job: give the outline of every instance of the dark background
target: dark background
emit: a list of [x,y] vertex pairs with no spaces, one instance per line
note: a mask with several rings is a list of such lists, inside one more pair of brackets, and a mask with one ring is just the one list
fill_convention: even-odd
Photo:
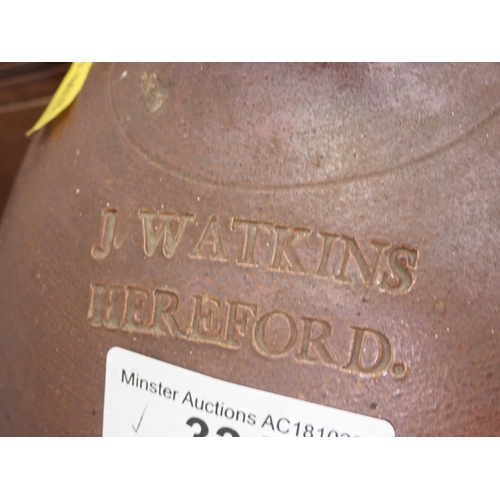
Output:
[[15,62],[0,62],[0,218],[5,207],[15,176],[30,142],[29,138],[25,136],[26,131],[30,129],[43,112],[69,67],[69,63],[37,63]]

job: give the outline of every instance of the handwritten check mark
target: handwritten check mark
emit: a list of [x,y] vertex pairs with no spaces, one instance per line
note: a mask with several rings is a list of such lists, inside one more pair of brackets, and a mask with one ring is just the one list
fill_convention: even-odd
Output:
[[137,433],[141,424],[145,413],[148,405],[147,404],[143,411],[139,421],[136,428],[133,424],[132,427],[135,433]]

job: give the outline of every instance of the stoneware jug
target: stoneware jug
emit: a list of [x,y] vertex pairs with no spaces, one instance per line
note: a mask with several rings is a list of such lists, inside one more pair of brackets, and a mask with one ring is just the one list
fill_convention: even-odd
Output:
[[[500,255],[500,66],[491,64],[126,64],[94,64],[79,96],[70,108],[34,136],[3,217],[0,232],[0,435],[96,435],[109,434],[244,435],[323,436],[364,435],[362,431],[345,431],[353,421],[395,436],[500,435]],[[176,417],[175,430],[161,431],[162,415]]]

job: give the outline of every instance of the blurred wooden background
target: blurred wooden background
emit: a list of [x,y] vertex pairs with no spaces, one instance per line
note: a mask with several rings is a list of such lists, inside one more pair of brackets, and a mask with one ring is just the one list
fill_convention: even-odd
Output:
[[8,199],[8,196],[17,172],[31,139],[25,137],[25,132],[35,123],[42,113],[69,67],[71,63],[44,63],[0,62],[0,218]]

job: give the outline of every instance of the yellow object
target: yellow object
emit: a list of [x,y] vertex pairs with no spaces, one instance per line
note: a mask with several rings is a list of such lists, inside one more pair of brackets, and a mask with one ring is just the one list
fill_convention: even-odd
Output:
[[41,128],[57,116],[72,103],[81,90],[93,63],[91,62],[73,62],[71,66],[44,112],[32,128],[26,132],[26,136],[30,135]]

